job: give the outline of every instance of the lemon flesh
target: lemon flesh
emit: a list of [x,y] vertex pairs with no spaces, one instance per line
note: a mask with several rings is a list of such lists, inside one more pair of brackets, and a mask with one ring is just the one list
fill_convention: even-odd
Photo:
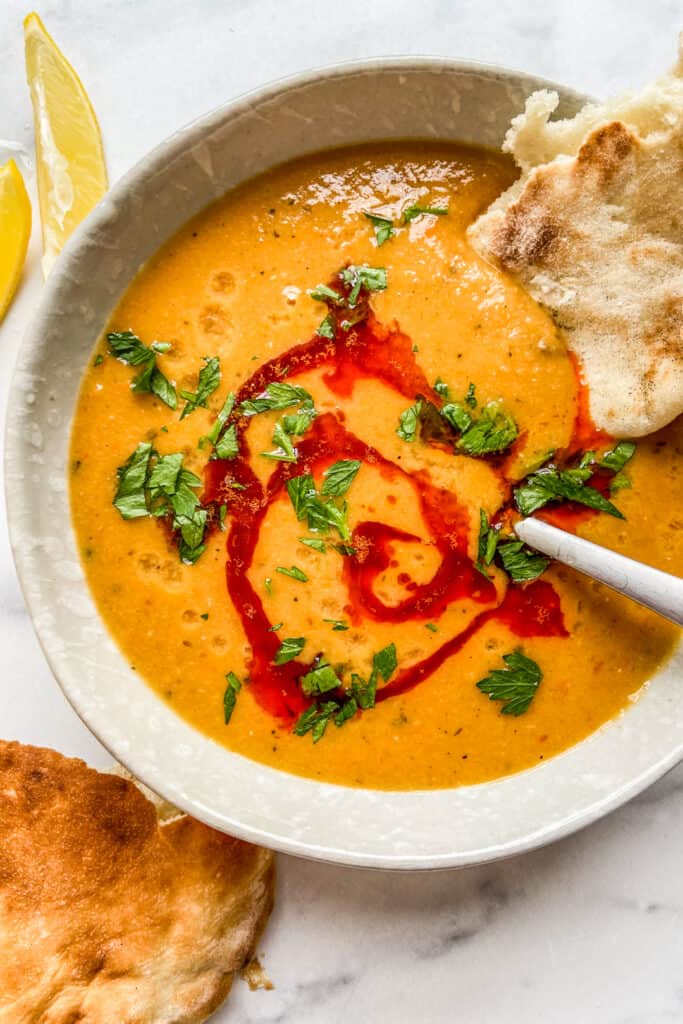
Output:
[[25,259],[31,232],[31,205],[22,177],[14,161],[11,159],[0,168],[0,323],[4,317],[18,286]]
[[43,249],[43,271],[46,276],[71,233],[107,190],[107,176],[100,130],[93,108],[78,76],[51,38],[37,14],[31,13],[24,22],[26,70],[33,104],[36,148],[38,191],[42,225]]

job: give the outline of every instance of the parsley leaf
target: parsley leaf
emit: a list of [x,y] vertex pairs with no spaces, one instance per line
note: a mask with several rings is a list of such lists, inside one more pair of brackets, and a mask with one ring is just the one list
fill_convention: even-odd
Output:
[[396,432],[399,437],[410,444],[416,440],[420,415],[422,410],[423,403],[423,399],[418,399],[413,405],[400,414],[399,421],[399,426]]
[[365,711],[375,707],[377,683],[377,678],[376,674],[371,675],[370,679],[366,680],[356,673],[352,673],[351,689],[351,693],[358,706]]
[[301,688],[306,696],[310,696],[319,695],[341,687],[342,683],[340,679],[330,665],[323,662],[303,676],[300,680]]
[[585,483],[591,475],[591,470],[587,468],[578,468],[561,470],[550,466],[545,467],[528,477],[514,492],[515,503],[522,515],[530,515],[552,501],[569,500],[623,519],[624,517],[617,507],[595,489]]
[[295,659],[302,651],[306,643],[306,639],[302,636],[297,638],[287,638],[283,640],[273,660],[274,665],[283,665]]
[[123,466],[117,470],[118,484],[113,503],[123,518],[127,520],[150,515],[145,487],[152,448],[151,443],[140,443]]
[[186,402],[179,419],[184,418],[199,407],[206,407],[208,399],[217,388],[221,382],[220,362],[219,357],[204,358],[205,364],[199,372],[196,392],[180,391],[180,395]]
[[390,218],[366,211],[363,211],[363,215],[368,219],[373,226],[377,247],[379,247],[395,234],[392,219]]
[[636,452],[636,445],[630,441],[620,441],[613,449],[605,453],[598,464],[601,469],[609,470],[616,474],[620,473]]
[[335,701],[330,701],[320,704],[314,703],[302,713],[294,725],[294,734],[298,736],[304,736],[310,731],[312,735],[313,742],[317,743],[323,736],[330,718],[340,712],[340,704]]
[[448,385],[439,377],[438,377],[433,386],[433,390],[441,397],[447,399],[449,398],[450,393]]
[[292,566],[291,568],[280,567],[276,567],[276,571],[284,575],[302,582],[308,582],[308,576],[300,569],[296,566]]
[[547,557],[526,547],[522,542],[513,538],[502,538],[499,530],[491,526],[485,511],[480,508],[480,527],[477,557],[475,567],[484,575],[488,577],[486,569],[496,558],[509,575],[513,583],[527,582],[538,578],[548,566],[550,561]]
[[325,496],[343,496],[349,489],[361,466],[361,462],[357,460],[341,460],[331,465],[324,473],[324,481],[321,492]]
[[232,671],[226,675],[227,686],[225,690],[223,699],[224,715],[225,724],[229,724],[236,704],[237,696],[242,686],[241,681]]
[[281,420],[282,427],[287,434],[299,436],[303,435],[310,427],[316,415],[315,410],[306,408],[295,414],[287,415],[283,416]]
[[457,443],[457,447],[469,455],[475,456],[503,452],[518,436],[517,426],[500,402],[490,402],[482,409],[480,418],[471,423],[464,431],[460,439]]
[[300,521],[306,518],[306,512],[310,499],[316,496],[316,489],[313,476],[307,473],[300,476],[290,478],[286,484],[287,491],[294,509],[297,519]]
[[396,670],[397,666],[397,656],[395,644],[393,642],[373,656],[373,672],[380,674],[386,683],[392,675]]
[[322,621],[329,624],[332,624],[332,631],[347,631],[349,628],[348,624],[341,620],[339,620],[324,618]]
[[330,529],[336,529],[343,540],[348,540],[350,536],[350,530],[348,522],[348,510],[345,502],[341,507],[336,505],[331,499],[324,500],[318,495],[313,478],[311,474],[304,474],[298,477],[294,477],[287,481],[286,487],[296,515],[298,520],[307,520],[308,529],[313,532],[326,532]]
[[444,216],[448,214],[448,207],[429,206],[423,207],[416,205],[410,205],[403,210],[403,221],[405,225],[418,217],[423,215]]
[[146,346],[135,333],[129,330],[122,332],[111,332],[107,334],[107,340],[112,354],[123,363],[132,366],[142,366],[141,372],[133,379],[132,386],[133,391],[139,393],[153,393],[172,409],[176,409],[177,399],[175,388],[168,380],[157,366],[156,355],[168,351],[170,347],[169,343],[153,342],[151,347]]
[[317,538],[312,538],[300,537],[299,540],[304,545],[324,554],[327,550],[325,542]]
[[521,541],[515,540],[499,543],[497,553],[504,568],[514,583],[530,581],[538,578],[548,567],[550,560],[545,556],[526,547]]
[[327,314],[316,330],[316,335],[329,339],[335,339],[336,331],[334,318],[331,314]]
[[298,453],[291,440],[289,435],[285,430],[281,421],[278,421],[275,426],[273,436],[273,443],[277,446],[274,450],[260,453],[262,457],[277,461],[290,462],[296,462],[298,458]]
[[484,509],[480,509],[480,529],[479,533],[477,559],[475,563],[476,568],[486,576],[485,567],[491,565],[495,556],[498,543],[499,535],[498,531],[491,527],[487,514]]
[[313,289],[309,291],[310,297],[316,301],[328,303],[331,302],[336,305],[343,305],[343,296],[337,291],[324,284],[320,284]]
[[489,675],[475,685],[492,700],[505,701],[500,713],[517,716],[527,711],[543,678],[541,670],[537,664],[518,650],[503,656],[506,668],[492,670]]
[[370,292],[386,290],[387,286],[387,272],[385,268],[375,268],[364,265],[352,265],[341,270],[339,275],[342,281],[350,287],[350,292],[347,299],[348,306],[352,309],[355,305],[362,289]]
[[444,405],[440,411],[442,417],[455,429],[460,432],[466,432],[471,426],[473,421],[471,416],[460,403],[453,403],[451,402]]
[[237,430],[235,424],[230,424],[225,430],[215,445],[214,452],[211,458],[224,459],[231,459],[236,457],[239,452],[239,445],[237,437]]
[[226,398],[209,433],[200,439],[200,448],[204,440],[208,440],[213,445],[215,445],[224,426],[231,413],[234,406],[235,396],[231,391]]
[[304,408],[313,409],[313,398],[303,387],[282,382],[271,382],[262,394],[254,399],[246,399],[239,407],[239,414],[243,416],[250,416],[262,413],[267,411],[284,409],[300,403],[304,403]]

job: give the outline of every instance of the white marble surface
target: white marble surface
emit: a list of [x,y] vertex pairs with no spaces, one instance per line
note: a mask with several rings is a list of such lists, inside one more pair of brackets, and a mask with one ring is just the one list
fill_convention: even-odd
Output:
[[[277,908],[260,948],[276,989],[252,994],[240,983],[216,1021],[250,1024],[336,1024],[346,1020],[478,1024],[655,1024],[683,1020],[683,879],[679,851],[683,838],[683,766],[625,808],[582,833],[545,850],[501,864],[455,873],[395,875],[334,868],[281,857]],[[46,0],[39,12],[84,79],[102,124],[112,181],[161,138],[205,110],[267,80],[313,65],[377,54],[416,53],[476,58],[530,70],[598,95],[646,81],[672,61],[676,32],[683,27],[683,9],[677,0],[573,0],[421,0],[349,0],[336,4],[307,0]],[[109,759],[64,701],[43,659],[22,602],[3,522],[0,526],[0,736],[52,746],[104,766]],[[30,173],[32,141],[29,100],[24,81],[21,20],[27,9],[17,0],[0,0],[0,139],[19,145],[22,167]],[[40,291],[39,246],[35,231],[22,290],[0,332],[0,401],[3,413],[20,334]],[[8,155],[0,141],[0,162]]]

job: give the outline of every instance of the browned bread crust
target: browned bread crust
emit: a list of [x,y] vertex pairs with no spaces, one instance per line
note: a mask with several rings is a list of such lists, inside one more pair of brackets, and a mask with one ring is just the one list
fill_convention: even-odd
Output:
[[659,429],[683,411],[683,132],[683,79],[680,64],[672,73],[644,90],[641,95],[585,107],[573,120],[549,122],[558,97],[544,91],[530,96],[524,114],[514,120],[505,144],[522,168],[522,176],[469,229],[469,239],[480,253],[512,274],[551,313],[571,350],[578,356],[590,391],[590,409],[596,425],[617,436],[639,436]]
[[160,825],[154,805],[127,779],[99,772],[50,750],[0,740],[0,1024],[189,1024],[206,1019],[228,995],[234,976],[250,959],[273,904],[274,868],[272,853],[215,831],[184,815]]

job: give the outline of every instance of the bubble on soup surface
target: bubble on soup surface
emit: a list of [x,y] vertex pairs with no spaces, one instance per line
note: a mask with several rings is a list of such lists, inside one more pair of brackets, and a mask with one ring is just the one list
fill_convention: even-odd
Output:
[[233,291],[235,287],[235,279],[232,273],[224,269],[213,274],[211,281],[211,286],[214,291],[224,294]]
[[219,305],[214,304],[205,306],[199,317],[199,324],[201,329],[205,334],[216,335],[221,335],[225,333],[231,325],[230,318],[224,309]]

